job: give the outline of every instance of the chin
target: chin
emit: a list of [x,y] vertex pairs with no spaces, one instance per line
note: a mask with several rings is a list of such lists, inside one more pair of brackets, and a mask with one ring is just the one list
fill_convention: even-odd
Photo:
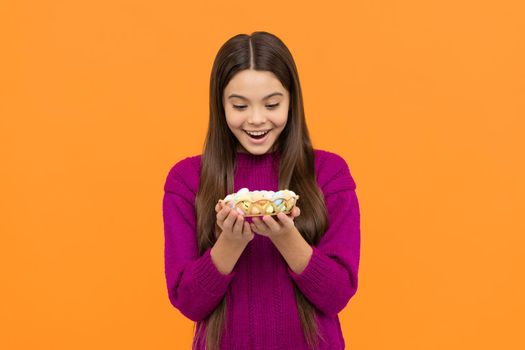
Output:
[[261,155],[266,153],[270,151],[271,150],[271,146],[269,147],[260,148],[251,146],[244,146],[243,144],[244,149],[249,153],[256,155]]

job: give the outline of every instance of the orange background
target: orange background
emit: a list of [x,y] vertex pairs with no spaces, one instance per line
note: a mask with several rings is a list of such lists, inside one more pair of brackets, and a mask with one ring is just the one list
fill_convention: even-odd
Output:
[[208,121],[208,93],[211,64],[221,44],[235,34],[263,30],[275,33],[288,45],[295,58],[301,78],[308,123],[315,147],[343,155],[356,181],[362,220],[362,242],[359,290],[340,316],[348,349],[523,349],[525,302],[524,184],[525,48],[524,6],[518,1],[344,1],[316,3],[271,1],[262,3],[236,2],[108,1],[17,1],[0,4],[1,68],[0,80],[1,232],[0,349],[190,349],[193,323],[170,305],[164,283],[162,199],[165,175],[176,161],[201,152]]

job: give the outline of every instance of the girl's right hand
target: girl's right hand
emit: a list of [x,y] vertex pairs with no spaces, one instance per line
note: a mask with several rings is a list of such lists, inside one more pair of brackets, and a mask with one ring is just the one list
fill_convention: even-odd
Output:
[[225,204],[221,209],[221,204],[217,202],[215,209],[217,213],[216,217],[218,225],[222,231],[219,235],[224,235],[224,238],[234,243],[246,244],[254,238],[254,234],[250,227],[249,223],[244,221],[244,216]]

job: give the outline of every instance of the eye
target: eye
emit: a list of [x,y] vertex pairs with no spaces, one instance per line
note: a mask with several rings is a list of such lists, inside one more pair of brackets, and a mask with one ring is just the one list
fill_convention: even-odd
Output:
[[[242,110],[246,108],[248,106],[244,105],[233,105],[233,108],[240,110]],[[265,106],[270,109],[274,109],[279,106],[279,103],[276,104],[268,105]]]

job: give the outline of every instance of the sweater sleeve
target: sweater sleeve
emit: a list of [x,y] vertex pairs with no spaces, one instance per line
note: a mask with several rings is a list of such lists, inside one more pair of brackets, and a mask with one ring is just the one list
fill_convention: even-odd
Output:
[[[164,237],[165,275],[169,299],[172,305],[188,318],[196,322],[203,320],[215,309],[225,294],[230,282],[235,274],[235,270],[226,276],[218,270],[212,260],[210,254],[211,248],[207,249],[200,257],[198,253],[194,200],[195,196],[179,174],[179,163],[169,173],[164,187],[163,206]],[[185,176],[191,176],[186,169]]]
[[288,266],[288,271],[298,287],[308,300],[320,311],[328,315],[335,315],[342,311],[357,290],[358,284],[358,272],[360,253],[360,212],[358,200],[355,190],[356,186],[350,174],[349,169],[344,159],[337,157],[338,166],[334,166],[337,170],[331,180],[323,188],[328,215],[328,227],[317,246],[312,246],[313,253],[305,269],[299,274],[295,273]]

